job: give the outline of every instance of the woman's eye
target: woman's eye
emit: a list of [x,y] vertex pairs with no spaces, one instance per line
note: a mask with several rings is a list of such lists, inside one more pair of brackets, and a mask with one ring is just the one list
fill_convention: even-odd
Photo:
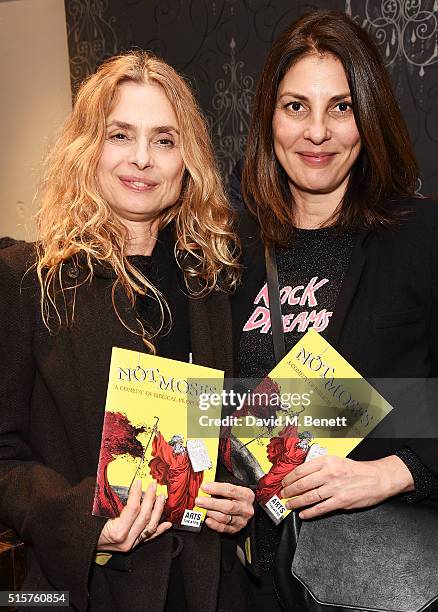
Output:
[[123,142],[123,141],[127,140],[127,138],[126,134],[121,133],[117,133],[110,136],[110,138],[111,140]]
[[294,112],[300,112],[303,108],[303,106],[301,102],[294,101],[287,104],[286,107],[290,110]]
[[351,110],[351,104],[347,102],[341,102],[337,104],[335,108],[341,112],[344,113],[350,110]]
[[172,139],[165,137],[161,138],[160,138],[156,141],[158,145],[165,146],[163,147],[168,147],[173,146],[174,143]]

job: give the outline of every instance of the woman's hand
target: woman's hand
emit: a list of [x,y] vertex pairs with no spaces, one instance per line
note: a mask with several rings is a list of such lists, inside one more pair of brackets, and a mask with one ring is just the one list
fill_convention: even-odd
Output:
[[164,509],[166,498],[162,495],[156,496],[156,482],[150,485],[143,496],[141,480],[137,480],[131,487],[126,505],[121,512],[119,517],[107,521],[102,530],[96,547],[96,551],[109,551],[128,552],[137,544],[154,539],[172,526],[170,522],[159,523]]
[[355,461],[350,459],[333,456],[318,457],[302,464],[289,473],[282,481],[283,488],[280,494],[282,498],[295,497],[286,502],[286,507],[293,510],[312,505],[312,507],[300,512],[299,516],[303,519],[309,519],[339,509],[349,509],[369,507],[397,494],[414,490],[414,482],[410,472],[402,460],[392,455],[381,459],[372,461]]
[[195,501],[196,505],[207,510],[206,525],[213,530],[223,533],[233,534],[244,528],[254,513],[253,505],[254,499],[254,494],[249,488],[222,482],[213,482],[202,485],[201,489],[213,497],[197,497]]

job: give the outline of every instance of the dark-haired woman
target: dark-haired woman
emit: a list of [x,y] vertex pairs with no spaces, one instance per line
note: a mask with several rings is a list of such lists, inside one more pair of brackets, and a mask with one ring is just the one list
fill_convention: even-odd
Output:
[[[343,13],[320,11],[306,15],[287,29],[272,46],[258,85],[240,189],[237,175],[233,176],[232,193],[237,206],[241,208],[240,231],[244,247],[244,284],[233,299],[238,376],[261,378],[275,365],[263,246],[268,244],[277,264],[285,346],[288,351],[310,327],[317,329],[364,377],[423,378],[435,376],[438,370],[438,285],[437,281],[438,209],[435,202],[415,198],[418,169],[406,129],[378,51],[366,33]],[[433,439],[377,439],[364,441],[348,458],[318,457],[290,473],[283,481],[282,497],[295,497],[287,503],[288,508],[297,509],[304,520],[339,510],[369,507],[403,493],[410,502],[438,496],[438,445]],[[256,552],[262,575],[254,579],[249,605],[250,610],[280,609],[271,581],[274,561],[282,527],[276,528],[262,511],[257,520]]]

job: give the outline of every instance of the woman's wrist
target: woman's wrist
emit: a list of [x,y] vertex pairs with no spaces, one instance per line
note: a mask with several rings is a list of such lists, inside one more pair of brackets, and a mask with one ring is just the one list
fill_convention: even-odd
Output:
[[410,471],[404,462],[397,455],[391,455],[380,459],[373,461],[380,474],[383,489],[386,497],[391,497],[399,494],[411,492],[415,490],[414,480]]

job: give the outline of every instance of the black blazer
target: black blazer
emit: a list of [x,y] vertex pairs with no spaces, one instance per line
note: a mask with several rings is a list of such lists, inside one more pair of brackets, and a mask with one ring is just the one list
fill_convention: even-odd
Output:
[[[438,376],[438,204],[432,200],[412,199],[401,202],[394,202],[394,206],[412,211],[396,227],[374,231],[363,231],[359,237],[343,282],[326,336],[328,341],[365,377],[386,379],[429,378]],[[249,314],[254,297],[266,278],[263,248],[257,220],[245,209],[234,184],[233,198],[239,213],[238,230],[242,240],[244,271],[243,282],[232,300],[234,346],[236,359],[242,327]],[[406,436],[402,439],[367,439],[350,454],[350,458],[367,460],[385,456],[404,446],[411,448],[431,471],[438,477],[438,440],[430,438],[414,439]],[[417,408],[414,400],[404,417],[412,421],[412,430],[417,429]],[[430,414],[428,434],[438,438],[437,414]],[[395,410],[382,424],[381,432],[390,431],[399,413]]]
[[[106,519],[91,516],[104,410],[108,370],[112,345],[144,352],[144,345],[139,337],[127,331],[115,314],[111,301],[112,271],[96,264],[92,283],[86,281],[86,270],[70,262],[62,266],[63,281],[67,289],[67,303],[75,302],[75,318],[67,324],[63,321],[58,331],[50,334],[41,320],[38,283],[34,269],[29,269],[35,260],[32,244],[18,244],[0,253],[0,362],[1,366],[0,415],[0,521],[15,529],[28,546],[28,573],[22,589],[53,589],[70,591],[70,606],[77,610],[121,610],[157,612],[164,609],[174,538],[170,533],[136,548],[128,555],[120,555],[120,570],[99,567],[93,562],[97,540]],[[230,375],[232,365],[230,309],[227,296],[222,293],[213,293],[206,298],[190,300],[190,330],[194,362],[223,369]],[[214,612],[217,606],[220,571],[220,537],[205,527],[199,535],[180,532],[184,546],[180,557],[189,609]],[[127,325],[136,328],[135,314],[122,290],[115,293],[119,312]],[[239,609],[239,587],[237,583],[228,588],[227,598],[233,592],[236,605],[220,605],[225,610]]]

